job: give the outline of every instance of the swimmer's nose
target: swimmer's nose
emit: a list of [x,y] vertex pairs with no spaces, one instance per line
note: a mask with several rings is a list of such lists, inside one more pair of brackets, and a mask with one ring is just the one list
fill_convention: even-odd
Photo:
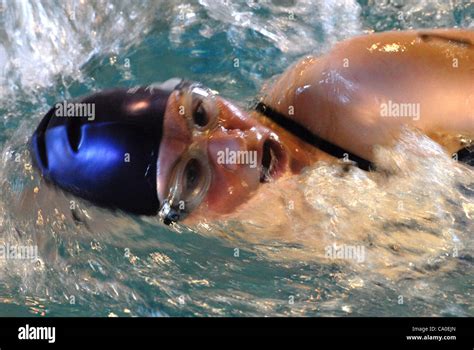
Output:
[[155,89],[138,88],[133,90],[117,89],[97,93],[75,101],[68,101],[56,104],[42,119],[32,138],[32,152],[35,164],[46,179],[62,188],[97,204],[133,212],[139,214],[152,215],[158,213],[159,205],[156,192],[156,161],[162,133],[163,118],[170,91]]

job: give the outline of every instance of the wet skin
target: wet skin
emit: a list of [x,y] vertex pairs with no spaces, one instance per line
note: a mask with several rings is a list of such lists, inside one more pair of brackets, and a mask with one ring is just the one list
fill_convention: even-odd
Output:
[[[368,160],[373,160],[373,145],[390,145],[396,140],[403,125],[413,126],[443,145],[448,152],[455,152],[466,146],[461,140],[474,137],[474,53],[473,48],[474,36],[473,32],[453,30],[390,32],[358,37],[340,43],[326,55],[318,58],[308,56],[291,67],[271,85],[265,88],[263,101],[279,112],[303,125],[315,134]],[[319,160],[336,161],[332,157],[303,142],[256,112],[245,113],[221,97],[215,97],[215,112],[219,120],[209,131],[197,132],[179,112],[183,97],[175,90],[168,100],[164,123],[164,130],[158,162],[158,194],[160,201],[166,198],[173,167],[192,145],[207,154],[212,174],[209,190],[201,203],[187,219],[216,217],[232,212],[251,197],[261,184],[265,141],[270,140],[275,165],[271,170],[271,180],[300,173],[303,168]],[[399,118],[381,117],[380,104],[389,100],[399,103],[417,103],[421,106],[419,119],[403,117]],[[233,150],[257,151],[257,168],[239,164],[218,164],[218,152],[227,148]],[[457,59],[457,67],[453,67],[453,58]],[[294,114],[288,113],[290,107],[294,109]]]
[[[308,56],[298,62],[281,75],[273,84],[265,88],[265,102],[281,113],[307,127],[315,134],[342,147],[363,158],[373,160],[373,145],[391,145],[396,140],[403,125],[409,125],[420,130],[445,147],[450,154],[466,146],[459,140],[465,138],[474,139],[474,32],[465,30],[424,30],[422,31],[392,32],[380,33],[352,38],[337,44],[329,53],[321,57]],[[421,107],[419,117],[381,117],[381,104],[389,101],[408,104],[413,102]],[[295,110],[293,116],[288,113],[290,106]]]
[[[179,110],[186,104],[182,100],[186,98],[182,91],[174,91],[169,97],[164,118],[163,133],[158,159],[157,184],[158,197],[161,202],[167,198],[173,170],[192,148],[204,154],[211,169],[211,176],[209,188],[200,205],[187,217],[187,221],[197,218],[211,218],[232,212],[240,205],[249,199],[252,194],[265,182],[298,173],[306,166],[320,159],[329,159],[322,152],[306,144],[297,138],[266,121],[261,122],[255,117],[240,110],[231,103],[218,96],[213,97],[214,103],[206,112],[210,114],[215,113],[217,118],[213,126],[205,131],[199,130],[199,125],[189,121]],[[227,150],[232,151],[243,151],[256,152],[258,165],[225,163],[219,162],[219,152]],[[268,146],[271,150],[272,164],[269,176],[265,177],[262,173],[265,169],[263,164],[264,152],[268,153]]]

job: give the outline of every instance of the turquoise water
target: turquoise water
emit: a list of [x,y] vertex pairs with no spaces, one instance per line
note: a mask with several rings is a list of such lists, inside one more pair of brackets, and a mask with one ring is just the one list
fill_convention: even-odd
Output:
[[[429,141],[412,134],[430,161],[405,144],[394,150],[382,150],[381,168],[399,165],[392,180],[385,181],[382,174],[366,175],[355,170],[341,179],[335,167],[317,166],[298,178],[309,207],[308,212],[281,232],[270,226],[271,216],[262,212],[241,220],[206,223],[198,227],[164,228],[156,218],[137,217],[101,209],[46,186],[31,167],[26,142],[42,116],[54,102],[109,87],[145,85],[178,76],[200,81],[245,108],[253,99],[264,82],[307,53],[324,53],[334,42],[365,32],[398,29],[459,26],[473,29],[474,6],[467,1],[452,2],[398,1],[214,1],[145,1],[135,7],[119,1],[95,1],[82,6],[79,1],[48,2],[42,6],[34,1],[4,1],[0,15],[0,67],[1,116],[0,133],[1,162],[0,239],[4,244],[38,245],[39,259],[0,261],[0,316],[299,316],[383,316],[474,315],[472,303],[474,188],[471,182],[473,169],[456,165]],[[377,236],[367,248],[371,258],[365,264],[351,265],[321,259],[321,254],[334,237],[345,243],[367,244],[366,237]],[[282,200],[291,194],[273,187],[272,193]],[[398,253],[386,248],[393,244],[400,246]]]

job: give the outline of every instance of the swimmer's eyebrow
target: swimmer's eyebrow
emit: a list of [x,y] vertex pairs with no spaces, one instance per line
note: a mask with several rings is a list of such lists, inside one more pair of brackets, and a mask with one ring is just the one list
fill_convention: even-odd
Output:
[[422,40],[426,42],[433,40],[431,39],[436,39],[445,41],[465,47],[472,47],[473,43],[468,39],[456,38],[451,37],[440,34],[432,33],[419,33],[418,35],[421,39]]

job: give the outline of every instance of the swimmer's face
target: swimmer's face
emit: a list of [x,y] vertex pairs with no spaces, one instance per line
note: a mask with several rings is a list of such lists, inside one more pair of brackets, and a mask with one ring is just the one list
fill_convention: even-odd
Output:
[[157,185],[158,197],[161,203],[168,201],[175,208],[188,214],[192,213],[201,217],[205,217],[232,212],[235,208],[247,200],[262,183],[278,178],[285,172],[287,164],[287,156],[284,148],[276,134],[225,100],[200,85],[192,85],[173,92],[169,97],[164,118],[163,135],[159,151],[157,170]]

